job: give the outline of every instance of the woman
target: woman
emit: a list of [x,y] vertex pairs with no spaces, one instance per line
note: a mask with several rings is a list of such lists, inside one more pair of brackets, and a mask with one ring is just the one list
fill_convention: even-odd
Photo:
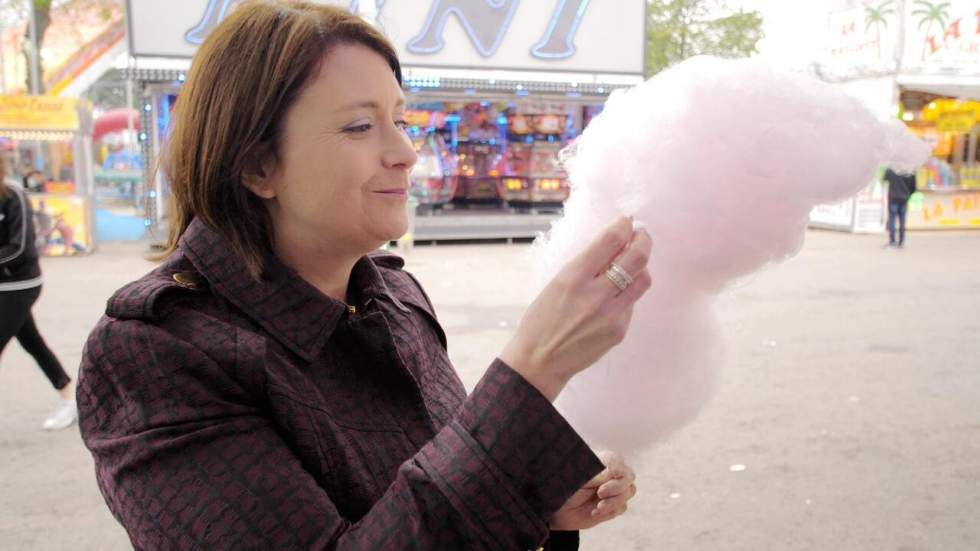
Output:
[[[404,129],[400,66],[391,44],[372,26],[339,9],[306,2],[266,0],[241,4],[202,44],[175,109],[175,121],[164,162],[174,197],[167,262],[115,295],[85,348],[78,391],[82,436],[95,458],[98,484],[137,549],[536,549],[543,545],[577,547],[575,532],[622,513],[635,491],[631,470],[613,457],[604,465],[550,405],[572,375],[594,362],[624,336],[633,303],[649,286],[649,237],[621,219],[548,286],[529,309],[516,334],[468,397],[448,360],[445,338],[427,297],[396,256],[373,251],[406,232],[408,175],[417,157]],[[613,260],[628,276],[602,275]]]
[[31,205],[23,190],[6,184],[6,167],[4,159],[0,155],[0,355],[11,339],[15,336],[23,347],[36,361],[60,396],[61,402],[57,408],[44,422],[42,426],[45,430],[59,430],[71,426],[77,418],[73,383],[39,333],[30,309],[40,296],[42,283],[41,273],[36,248]]

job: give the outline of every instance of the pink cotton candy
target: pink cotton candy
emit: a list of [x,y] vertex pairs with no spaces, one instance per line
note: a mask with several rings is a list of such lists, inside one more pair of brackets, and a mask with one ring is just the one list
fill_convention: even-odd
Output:
[[726,356],[714,305],[717,294],[734,281],[771,263],[793,257],[801,248],[810,211],[815,205],[843,200],[870,184],[882,164],[907,172],[927,161],[929,147],[906,131],[900,121],[880,122],[856,100],[832,85],[802,75],[774,70],[759,61],[692,58],[632,89],[612,95],[604,110],[565,154],[573,191],[562,220],[536,244],[535,255],[542,281],[546,281],[619,214],[632,215],[647,228],[654,243],[649,268],[654,280],[653,289],[638,302],[628,337],[597,364],[572,380],[557,402],[565,417],[590,443],[625,452],[642,450],[692,420],[713,394]]

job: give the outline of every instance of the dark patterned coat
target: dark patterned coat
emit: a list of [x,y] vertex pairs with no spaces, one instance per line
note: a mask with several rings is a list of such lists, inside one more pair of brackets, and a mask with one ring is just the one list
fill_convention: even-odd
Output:
[[82,437],[94,456],[98,484],[111,511],[126,529],[136,549],[256,549],[485,550],[534,549],[548,542],[547,520],[569,496],[603,468],[597,458],[544,397],[498,359],[468,397],[447,357],[445,336],[422,289],[395,256],[380,252],[360,259],[351,275],[352,307],[324,296],[288,268],[274,260],[263,282],[253,280],[223,238],[198,220],[183,235],[178,250],[166,263],[115,293],[86,346],[79,376],[78,399]]

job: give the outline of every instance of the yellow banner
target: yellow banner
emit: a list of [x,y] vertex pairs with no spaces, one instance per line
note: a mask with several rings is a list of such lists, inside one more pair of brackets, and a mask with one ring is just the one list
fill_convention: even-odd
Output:
[[936,128],[943,132],[966,134],[971,132],[977,120],[976,113],[972,111],[950,111],[940,115],[936,121]]
[[909,209],[907,227],[913,229],[963,229],[980,228],[980,191],[974,190],[962,190],[943,192],[932,191],[928,190],[922,194],[922,200],[920,205],[916,205],[916,210]]
[[42,96],[26,96],[0,96],[0,130],[34,130],[57,131],[76,131],[79,127],[79,122],[76,99]]
[[938,131],[952,133],[970,133],[972,129],[980,120],[980,102],[943,99],[937,99],[927,105],[922,114],[924,120],[934,122]]
[[43,256],[67,256],[83,254],[91,252],[92,246],[85,199],[78,196],[62,196],[47,194],[29,194],[34,216],[34,224],[38,250]]

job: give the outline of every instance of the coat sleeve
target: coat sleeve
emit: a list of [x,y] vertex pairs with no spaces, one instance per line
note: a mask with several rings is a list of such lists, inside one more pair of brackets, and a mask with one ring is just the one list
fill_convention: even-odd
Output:
[[94,457],[98,484],[111,511],[125,528],[136,549],[330,549],[343,550],[474,549],[478,550],[537,549],[548,538],[547,520],[573,492],[603,468],[600,462],[542,395],[502,362],[495,361],[454,420],[401,466],[387,491],[364,517],[353,523],[341,516],[331,499],[306,470],[259,405],[251,402],[239,382],[199,349],[144,321],[104,319],[92,334],[83,355],[77,391],[82,438]]
[[27,247],[27,239],[28,235],[27,224],[32,223],[25,197],[16,190],[11,189],[8,199],[5,203],[3,222],[9,236],[9,241],[5,243],[0,243],[0,267],[15,261],[24,253]]

